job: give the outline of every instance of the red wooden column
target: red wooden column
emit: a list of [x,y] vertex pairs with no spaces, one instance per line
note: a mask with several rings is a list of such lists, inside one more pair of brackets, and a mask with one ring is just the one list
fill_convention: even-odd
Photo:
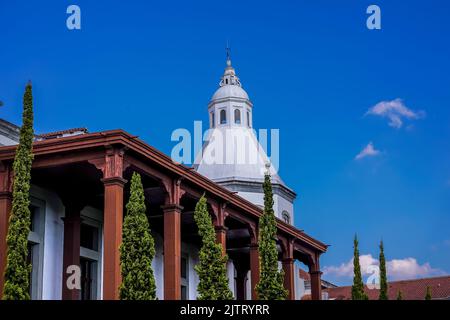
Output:
[[258,300],[257,290],[256,292],[256,286],[259,282],[260,276],[260,266],[258,244],[258,229],[257,231],[258,225],[253,225],[255,226],[251,226],[252,231],[251,233],[250,256],[250,260],[251,282],[251,295],[252,300]]
[[284,241],[284,249],[283,254],[282,265],[284,272],[284,286],[287,291],[288,289],[288,300],[295,300],[295,273],[293,253],[293,241],[289,239]]
[[226,209],[226,204],[220,204],[216,206],[213,206],[213,210],[215,211],[215,217],[214,224],[216,235],[216,242],[222,245],[222,253],[224,256],[227,252],[226,253],[227,248],[226,243],[226,236],[228,229],[225,225],[225,220],[227,216]]
[[309,265],[309,270],[311,282],[311,299],[314,300],[320,300],[322,299],[321,288],[321,276],[322,272],[320,270],[319,262],[319,258],[318,254],[315,258],[314,265],[313,263],[310,267]]
[[106,153],[104,165],[102,165],[103,177],[102,181],[104,185],[104,243],[103,266],[103,300],[112,300],[119,299],[119,287],[121,283],[120,261],[119,248],[122,241],[123,207],[124,198],[123,197],[123,191],[126,181],[122,176],[124,168],[123,155],[123,150],[109,148]]
[[184,208],[177,204],[169,204],[162,207],[164,214],[164,300],[181,300],[181,218],[181,211]]
[[4,278],[4,274],[6,267],[7,245],[6,239],[8,231],[9,222],[9,218],[12,206],[12,172],[11,167],[0,162],[0,300],[3,296]]
[[103,300],[113,300],[119,298],[119,287],[121,283],[120,260],[119,247],[122,241],[123,206],[123,189],[126,182],[123,178],[117,177],[103,179],[104,187],[104,259],[103,263],[104,267],[103,282]]
[[80,299],[80,290],[76,289],[70,289],[67,285],[67,280],[71,273],[67,274],[67,268],[72,265],[80,266],[80,228],[81,222],[80,213],[81,209],[78,207],[66,205],[65,212],[65,217],[63,218],[64,224],[64,236],[63,269],[62,296],[62,300],[76,300]]
[[227,248],[226,245],[226,235],[228,228],[227,228],[224,226],[215,226],[216,236],[216,242],[222,245],[222,254],[225,255],[226,253]]
[[294,259],[290,258],[287,258],[283,259],[282,264],[284,272],[284,286],[287,291],[288,289],[288,300],[295,300],[295,292],[294,271]]

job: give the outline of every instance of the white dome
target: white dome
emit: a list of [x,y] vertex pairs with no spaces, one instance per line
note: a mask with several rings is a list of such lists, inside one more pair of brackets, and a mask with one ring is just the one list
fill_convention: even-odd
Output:
[[249,100],[249,97],[245,90],[240,86],[236,85],[226,85],[219,87],[212,97],[212,100],[224,99],[229,98],[239,98]]

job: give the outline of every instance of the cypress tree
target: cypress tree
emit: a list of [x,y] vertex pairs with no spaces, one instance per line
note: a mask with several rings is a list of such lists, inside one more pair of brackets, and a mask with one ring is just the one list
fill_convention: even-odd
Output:
[[198,228],[199,235],[202,239],[202,246],[199,253],[199,263],[194,267],[199,277],[198,294],[198,300],[231,300],[233,296],[228,284],[226,265],[228,259],[222,248],[221,244],[216,243],[216,239],[215,232],[211,217],[208,212],[207,205],[207,200],[203,194],[196,205],[194,213],[194,219]]
[[286,300],[288,292],[284,287],[284,272],[278,269],[278,253],[276,243],[276,232],[277,234],[276,221],[273,206],[273,195],[270,174],[266,172],[263,185],[264,195],[264,211],[259,223],[259,246],[260,268],[260,280],[256,287],[259,300]]
[[432,298],[431,292],[431,288],[428,286],[427,285],[426,291],[425,300],[431,300]]
[[356,235],[355,234],[354,243],[354,257],[353,261],[354,267],[354,275],[352,289],[352,300],[368,300],[368,296],[367,295],[364,291],[364,285],[362,279],[361,271],[360,266],[359,259],[358,240]]
[[388,294],[388,285],[387,280],[386,265],[384,253],[384,246],[382,241],[381,240],[380,245],[379,263],[380,277],[380,285],[379,300],[387,300],[389,299]]
[[120,262],[121,266],[122,282],[119,289],[121,300],[156,300],[156,287],[152,265],[152,261],[155,255],[155,247],[154,240],[150,232],[150,228],[146,213],[145,197],[140,175],[134,171],[132,176],[130,190],[130,197],[126,206],[127,212],[124,221],[122,235],[123,233],[123,240],[120,246]]
[[33,157],[32,150],[32,145],[34,136],[33,125],[33,112],[32,85],[28,82],[23,98],[23,121],[20,131],[19,145],[17,147],[13,167],[14,174],[12,208],[9,220],[9,225],[7,237],[7,244],[8,248],[7,257],[7,262],[5,271],[4,300],[29,300],[29,275],[31,271],[31,265],[27,263],[28,249],[28,238],[31,222],[29,205],[30,205],[29,195],[31,175],[31,169]]
[[397,300],[403,300],[402,291],[400,290],[398,291]]

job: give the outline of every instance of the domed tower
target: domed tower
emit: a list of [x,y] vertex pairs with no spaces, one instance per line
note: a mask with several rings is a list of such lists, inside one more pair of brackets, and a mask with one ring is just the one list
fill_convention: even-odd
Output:
[[235,70],[232,66],[230,57],[227,51],[226,67],[218,88],[212,97],[208,105],[210,129],[206,132],[206,138],[201,153],[197,155],[195,163],[196,171],[232,191],[236,192],[242,197],[259,206],[264,207],[262,186],[265,172],[270,170],[274,196],[274,209],[276,216],[288,223],[293,224],[293,202],[296,196],[295,192],[286,186],[271,163],[265,151],[257,140],[253,125],[253,105],[236,74]]

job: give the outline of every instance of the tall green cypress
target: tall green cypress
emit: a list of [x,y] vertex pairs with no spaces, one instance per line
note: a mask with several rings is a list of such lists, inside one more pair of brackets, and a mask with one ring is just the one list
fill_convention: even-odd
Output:
[[426,291],[425,300],[430,300],[432,299],[431,288],[428,286],[427,285]]
[[386,263],[384,253],[384,246],[382,241],[381,240],[380,245],[379,263],[380,279],[380,285],[379,300],[387,300],[389,299],[388,294],[388,285],[387,280]]
[[19,145],[17,147],[13,167],[14,172],[12,210],[10,215],[7,239],[8,252],[7,253],[7,262],[5,271],[4,300],[29,300],[29,275],[31,271],[31,265],[27,264],[28,248],[28,237],[30,230],[30,211],[29,207],[30,203],[29,195],[31,176],[31,169],[33,157],[32,150],[32,145],[34,136],[33,125],[33,108],[32,87],[31,83],[28,83],[23,98],[23,123],[20,129]]
[[223,250],[221,244],[216,243],[216,239],[215,232],[211,217],[208,212],[207,205],[207,200],[203,194],[196,205],[194,213],[194,218],[197,225],[199,234],[202,239],[202,246],[199,253],[199,263],[194,267],[199,277],[199,283],[197,288],[199,300],[231,300],[233,297],[231,290],[229,290],[226,266],[227,258],[226,254],[223,254]]
[[368,300],[368,296],[367,295],[364,291],[364,285],[362,279],[361,271],[360,266],[359,259],[358,240],[356,235],[355,234],[354,243],[354,256],[353,260],[354,268],[354,275],[352,289],[352,300]]
[[122,282],[119,289],[121,300],[156,300],[156,287],[152,265],[152,261],[155,255],[155,247],[154,240],[150,232],[150,228],[146,212],[145,197],[141,177],[138,173],[134,172],[131,180],[130,193],[130,197],[126,206],[127,212],[124,221],[122,234],[123,238],[120,248],[120,262],[121,266]]
[[284,272],[278,269],[278,253],[276,243],[276,232],[277,234],[276,221],[273,206],[273,194],[270,175],[267,171],[263,184],[264,196],[264,211],[259,223],[259,246],[260,268],[260,280],[256,287],[259,300],[284,300],[287,298],[288,292],[284,287]]

